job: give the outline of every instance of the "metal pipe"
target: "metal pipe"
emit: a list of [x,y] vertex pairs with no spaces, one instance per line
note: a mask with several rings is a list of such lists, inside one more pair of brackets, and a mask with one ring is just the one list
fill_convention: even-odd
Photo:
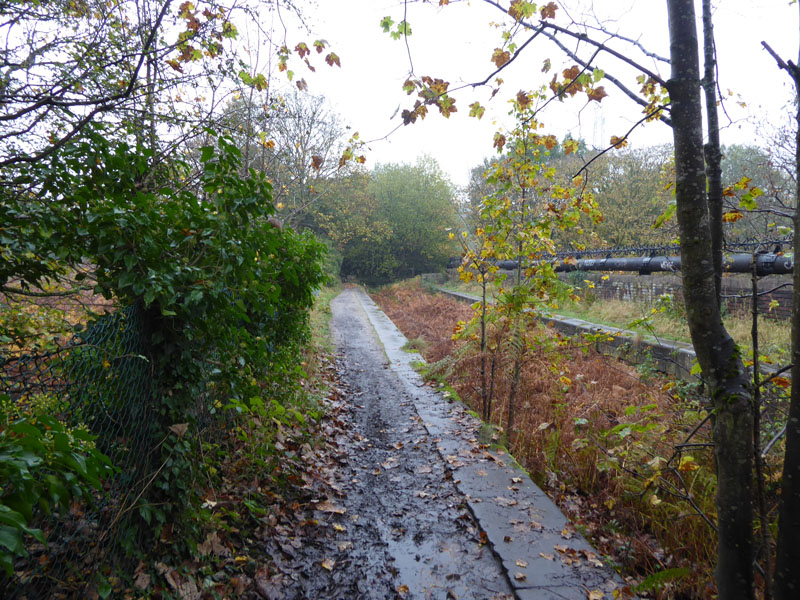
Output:
[[[556,272],[583,271],[621,271],[638,272],[641,276],[656,272],[678,272],[681,268],[681,258],[677,256],[649,256],[630,258],[614,258],[610,257],[594,259],[558,259],[553,267]],[[793,259],[782,254],[767,253],[755,255],[757,276],[763,276],[775,274],[791,274],[793,270]],[[753,254],[734,254],[724,257],[723,262],[724,271],[733,273],[750,273]],[[511,260],[502,260],[495,263],[498,268],[505,270],[514,270],[517,266],[517,261]],[[447,267],[457,267],[461,261],[457,259],[451,259]]]

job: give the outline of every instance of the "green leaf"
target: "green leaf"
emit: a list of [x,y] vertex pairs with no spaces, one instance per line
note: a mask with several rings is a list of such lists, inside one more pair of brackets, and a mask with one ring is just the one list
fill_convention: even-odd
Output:
[[758,208],[758,204],[755,199],[764,194],[759,188],[753,188],[743,195],[739,203],[739,206],[747,210],[755,210]]
[[201,152],[201,162],[206,163],[212,159],[215,153],[214,148],[210,146],[204,146],[200,148]]
[[3,525],[0,525],[0,546],[4,547],[13,554],[23,556],[27,555],[22,538],[21,530]]
[[7,506],[0,504],[0,523],[13,526],[19,529],[24,529],[27,525],[27,521],[23,515],[18,512],[13,510]]
[[652,229],[657,229],[661,227],[675,216],[677,208],[676,202],[672,201],[666,210],[660,215],[656,219],[653,225],[652,224]]
[[8,576],[12,576],[14,572],[13,567],[14,562],[13,555],[5,552],[0,552],[0,565]]
[[100,598],[105,599],[109,597],[112,592],[112,585],[108,580],[103,577],[101,577],[97,585],[97,593]]

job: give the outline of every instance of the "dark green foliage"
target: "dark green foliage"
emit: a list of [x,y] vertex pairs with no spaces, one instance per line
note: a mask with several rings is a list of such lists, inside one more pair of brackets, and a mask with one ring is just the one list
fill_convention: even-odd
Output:
[[[40,285],[57,274],[77,272],[76,278],[93,284],[95,291],[126,305],[137,305],[143,315],[144,340],[152,386],[153,423],[148,423],[150,471],[132,514],[143,521],[127,520],[133,539],[152,547],[168,523],[177,549],[192,547],[203,523],[198,482],[208,480],[207,464],[198,458],[202,440],[236,425],[228,416],[255,407],[271,407],[262,416],[286,412],[282,405],[302,374],[299,355],[308,333],[307,312],[314,301],[313,292],[324,280],[321,264],[325,248],[310,235],[283,228],[273,217],[271,186],[262,174],[252,171],[242,177],[240,151],[227,139],[210,135],[215,144],[198,148],[199,169],[177,159],[154,173],[147,152],[122,142],[108,143],[100,130],[93,130],[52,158],[5,174],[0,213],[7,224],[0,239],[0,284],[10,280],[23,287]],[[73,459],[49,464],[50,474],[71,484],[73,496],[89,497],[110,468],[90,437],[72,434],[73,448],[58,442]],[[11,469],[20,462],[7,453],[0,455],[3,479],[0,501],[2,514],[25,507],[13,500],[24,493],[33,505],[56,490],[60,502],[71,497],[52,486],[34,495],[24,469]],[[28,421],[33,417],[13,394],[9,400],[20,414],[0,429],[1,440],[28,448],[31,465],[45,458]],[[91,427],[92,415],[69,406],[50,424],[54,432],[73,419]],[[19,532],[28,532],[26,519],[13,538],[1,533],[3,549],[20,555]],[[110,395],[84,368],[84,394]],[[63,364],[63,373],[69,373],[70,362],[89,357],[95,350],[78,348]],[[97,447],[117,443],[117,438],[100,438]],[[116,366],[99,361],[98,374]],[[79,471],[75,465],[94,465]]]
[[381,211],[391,228],[390,247],[396,265],[391,272],[393,277],[413,276],[421,273],[442,270],[455,249],[448,241],[448,229],[457,227],[454,193],[452,186],[436,162],[429,158],[422,158],[414,166],[388,164],[375,169],[369,189],[376,199]]
[[101,479],[113,473],[113,469],[108,458],[96,449],[95,437],[82,427],[67,427],[47,412],[55,399],[41,396],[25,408],[12,403],[7,394],[0,394],[0,498],[0,565],[7,575],[13,574],[13,556],[27,556],[24,535],[46,544],[44,533],[33,525],[34,513],[40,511],[49,514],[54,511],[67,509],[73,499],[91,500],[93,491],[101,488]]
[[382,283],[411,275],[443,270],[450,256],[458,251],[458,246],[447,239],[449,230],[458,227],[454,189],[435,161],[424,157],[413,166],[392,164],[378,166],[371,174],[357,173],[321,184],[319,189],[325,200],[317,204],[309,220],[313,228],[329,239],[342,256],[341,277],[353,277],[368,283]]

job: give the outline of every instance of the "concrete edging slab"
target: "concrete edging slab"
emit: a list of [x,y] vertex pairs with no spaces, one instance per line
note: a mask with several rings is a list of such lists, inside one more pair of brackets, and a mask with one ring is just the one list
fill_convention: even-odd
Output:
[[468,506],[485,533],[488,542],[502,563],[517,598],[525,600],[585,600],[592,591],[601,591],[604,598],[612,598],[614,590],[624,586],[624,582],[613,570],[598,559],[598,554],[584,538],[574,530],[558,507],[534,484],[526,473],[513,465],[513,460],[508,454],[481,446],[476,440],[482,422],[472,416],[463,405],[450,403],[437,392],[426,385],[413,366],[414,361],[424,362],[419,353],[402,350],[407,339],[362,289],[358,298],[385,350],[390,367],[402,382],[428,432],[437,442],[438,451],[448,467],[459,491],[465,496]]

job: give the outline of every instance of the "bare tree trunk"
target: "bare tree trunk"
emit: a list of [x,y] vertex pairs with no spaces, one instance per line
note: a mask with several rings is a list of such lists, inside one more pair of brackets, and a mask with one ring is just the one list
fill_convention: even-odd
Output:
[[708,259],[712,254],[705,171],[700,90],[698,43],[693,0],[667,0],[669,21],[672,73],[667,85],[670,96],[676,167],[676,195],[681,251],[684,294],[691,337],[705,379],[709,385],[715,413],[714,436],[718,485],[717,498],[719,541],[717,576],[719,597],[726,600],[754,598],[753,567],[753,528],[752,487],[753,457],[751,387],[737,347],[722,324],[714,279],[714,264]]
[[[792,380],[791,401],[786,431],[786,444],[780,502],[774,591],[776,600],[791,600],[800,597],[800,269],[795,255],[793,278],[792,339]],[[796,133],[795,148],[796,190],[794,222],[794,232],[800,231],[800,70],[790,62],[784,66],[793,78],[796,88],[796,119],[798,128]]]
[[720,144],[716,89],[716,55],[711,12],[711,0],[703,0],[704,75],[703,85],[708,127],[708,141],[704,148],[708,186],[708,202],[710,222],[714,278],[718,305],[721,301],[722,259],[723,237],[722,210],[723,198],[721,161],[722,157]]

